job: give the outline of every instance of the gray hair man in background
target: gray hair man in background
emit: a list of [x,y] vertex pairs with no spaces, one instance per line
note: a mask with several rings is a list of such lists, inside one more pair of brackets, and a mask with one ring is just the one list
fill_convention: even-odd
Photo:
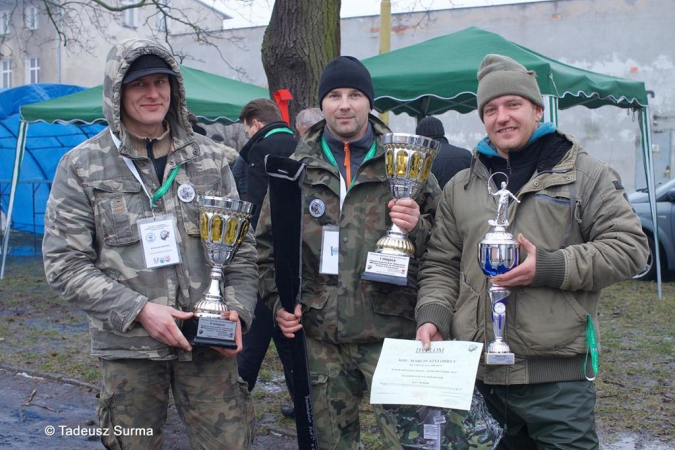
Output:
[[302,137],[306,132],[310,128],[315,124],[324,119],[324,115],[320,108],[315,107],[311,107],[302,110],[297,114],[295,122],[295,126],[298,136]]

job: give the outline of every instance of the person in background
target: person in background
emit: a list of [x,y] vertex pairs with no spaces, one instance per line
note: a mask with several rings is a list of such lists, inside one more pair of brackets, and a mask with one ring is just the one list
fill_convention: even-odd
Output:
[[[505,430],[500,449],[598,449],[594,410],[597,351],[599,347],[598,308],[602,288],[629,278],[645,267],[649,248],[638,218],[631,206],[617,174],[611,167],[591,157],[573,136],[563,133],[551,123],[541,123],[544,103],[534,74],[508,56],[486,55],[478,71],[477,110],[488,136],[477,144],[471,169],[460,172],[445,186],[436,217],[436,223],[418,277],[420,285],[416,311],[417,337],[427,349],[433,340],[481,341],[485,349],[495,338],[490,316],[492,308],[487,292],[488,280],[477,263],[477,246],[492,228],[488,221],[494,219],[497,209],[510,221],[509,229],[521,246],[521,265],[492,279],[493,284],[511,288],[506,308],[506,341],[516,358],[513,365],[487,365],[483,359],[478,368],[476,386],[485,399],[491,414]],[[503,184],[520,202],[515,202],[506,191],[493,195]]]
[[431,171],[436,176],[441,190],[453,176],[462,170],[470,167],[471,161],[471,153],[467,150],[450,144],[445,136],[445,131],[442,122],[436,117],[429,116],[421,119],[416,128],[416,134],[434,139],[442,143],[438,154],[434,160]]
[[324,115],[320,108],[312,107],[301,110],[296,117],[295,124],[296,130],[299,136],[301,137],[305,135],[306,131],[318,122],[324,119]]
[[[252,227],[256,229],[261,207],[268,187],[268,177],[265,171],[265,157],[270,154],[282,156],[291,156],[298,142],[292,131],[282,119],[278,106],[271,100],[263,98],[250,101],[242,110],[239,118],[249,139],[240,152],[240,159],[246,163],[246,198],[257,205],[257,210],[251,222]],[[262,301],[258,300],[255,310],[256,319],[250,331],[244,338],[244,349],[237,357],[240,376],[247,382],[250,392],[254,388],[263,361],[271,340],[273,339],[283,367],[286,383],[291,400],[293,399],[293,388],[292,365],[288,344],[278,327],[274,326],[271,311]],[[294,417],[294,407],[290,404],[281,406],[281,413],[287,417]]]

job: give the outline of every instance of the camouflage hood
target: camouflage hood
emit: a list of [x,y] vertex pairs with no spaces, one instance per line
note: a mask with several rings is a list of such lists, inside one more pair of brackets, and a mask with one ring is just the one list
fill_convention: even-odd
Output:
[[140,56],[151,54],[157,55],[166,61],[169,66],[177,75],[170,77],[172,95],[170,108],[167,117],[173,130],[175,124],[192,134],[190,124],[188,120],[188,113],[185,90],[179,65],[170,53],[158,43],[148,39],[134,38],[121,41],[112,48],[107,56],[103,88],[103,113],[111,129],[120,140],[124,141],[126,132],[121,120],[121,107],[122,81],[132,63]]

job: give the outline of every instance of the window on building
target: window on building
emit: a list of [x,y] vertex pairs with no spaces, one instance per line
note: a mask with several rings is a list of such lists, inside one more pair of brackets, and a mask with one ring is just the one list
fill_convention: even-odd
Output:
[[2,88],[8,88],[12,87],[12,76],[11,59],[2,59],[0,64],[1,78],[0,80]]
[[8,10],[3,10],[5,11],[0,11],[0,35],[4,35],[8,33],[9,33],[9,29],[10,19],[11,12]]
[[[163,13],[158,11],[158,20],[157,27],[160,32],[170,32],[170,18],[165,15],[170,12],[166,8]],[[168,8],[170,5],[170,0],[159,0],[159,4]]]
[[38,30],[38,11],[37,7],[32,5],[28,5],[25,9],[25,25],[27,29],[32,30]]
[[38,57],[31,57],[26,59],[26,84],[34,84],[40,82],[40,66]]
[[[124,10],[123,15],[123,26],[131,28],[138,28],[138,8],[133,8],[131,9]],[[126,0],[122,3],[126,6],[134,3],[134,0]]]

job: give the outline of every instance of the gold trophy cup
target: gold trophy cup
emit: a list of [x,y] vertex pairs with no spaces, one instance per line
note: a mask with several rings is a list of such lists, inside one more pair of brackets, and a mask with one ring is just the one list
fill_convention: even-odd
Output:
[[[409,197],[413,199],[417,197],[429,178],[433,161],[442,145],[439,141],[422,136],[400,133],[390,133],[382,135],[382,144],[385,149],[385,160],[386,174],[393,197],[399,199]],[[369,280],[401,285],[407,285],[407,271],[410,258],[414,257],[415,246],[408,238],[408,233],[393,223],[385,235],[377,241],[375,252],[369,252],[366,268],[361,278]]]
[[182,329],[193,345],[203,345],[227,348],[236,348],[235,335],[236,323],[224,318],[221,313],[228,310],[220,290],[220,283],[223,267],[231,262],[248,232],[250,220],[255,211],[255,205],[245,201],[221,197],[199,196],[200,228],[201,239],[204,245],[206,256],[212,267],[210,275],[211,280],[208,288],[201,299],[194,305],[193,311],[197,320],[186,323]]

